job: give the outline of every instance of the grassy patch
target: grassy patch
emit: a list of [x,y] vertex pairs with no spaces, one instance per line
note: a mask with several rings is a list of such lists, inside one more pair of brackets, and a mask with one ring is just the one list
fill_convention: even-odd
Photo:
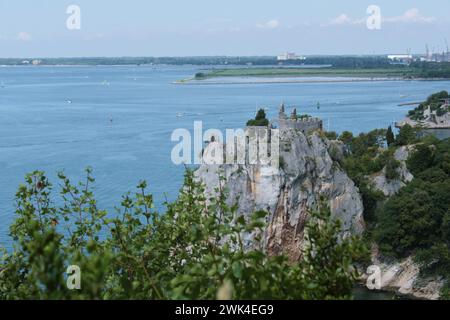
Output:
[[364,77],[371,78],[408,77],[416,75],[416,70],[411,68],[387,68],[365,69],[335,68],[329,67],[331,68],[247,68],[225,69],[216,70],[202,73],[202,77],[195,77],[199,80],[222,77],[322,77]]

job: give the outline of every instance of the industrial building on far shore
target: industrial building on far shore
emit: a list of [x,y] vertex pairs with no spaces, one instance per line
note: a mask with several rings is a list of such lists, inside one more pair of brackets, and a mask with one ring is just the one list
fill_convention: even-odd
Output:
[[277,60],[280,61],[291,61],[306,60],[306,57],[297,55],[293,52],[287,52],[277,56]]

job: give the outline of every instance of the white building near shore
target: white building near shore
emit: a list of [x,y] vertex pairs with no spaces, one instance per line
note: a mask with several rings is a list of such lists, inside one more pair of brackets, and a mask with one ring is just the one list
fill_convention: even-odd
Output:
[[387,56],[391,63],[396,64],[409,64],[414,61],[414,57],[412,55],[408,54],[393,54]]
[[291,52],[287,52],[283,54],[277,56],[277,60],[280,61],[284,61],[301,60],[305,60],[307,59],[303,56],[297,56],[295,53]]

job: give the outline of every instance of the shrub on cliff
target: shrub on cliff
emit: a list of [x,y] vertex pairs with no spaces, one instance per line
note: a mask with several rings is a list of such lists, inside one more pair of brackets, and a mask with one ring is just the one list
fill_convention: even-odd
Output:
[[247,126],[267,126],[269,125],[269,121],[266,117],[266,113],[265,113],[264,109],[259,109],[256,115],[255,119],[252,119],[247,122]]

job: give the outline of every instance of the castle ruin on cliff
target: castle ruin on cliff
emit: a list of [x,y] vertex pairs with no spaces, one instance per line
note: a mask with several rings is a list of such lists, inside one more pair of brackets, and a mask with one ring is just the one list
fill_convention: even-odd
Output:
[[308,116],[309,115],[298,116],[296,108],[293,108],[291,115],[288,118],[285,112],[285,106],[283,102],[280,107],[279,112],[278,120],[271,123],[274,125],[277,123],[280,130],[291,129],[299,130],[303,133],[307,133],[314,130],[323,130],[323,121],[319,118]]

